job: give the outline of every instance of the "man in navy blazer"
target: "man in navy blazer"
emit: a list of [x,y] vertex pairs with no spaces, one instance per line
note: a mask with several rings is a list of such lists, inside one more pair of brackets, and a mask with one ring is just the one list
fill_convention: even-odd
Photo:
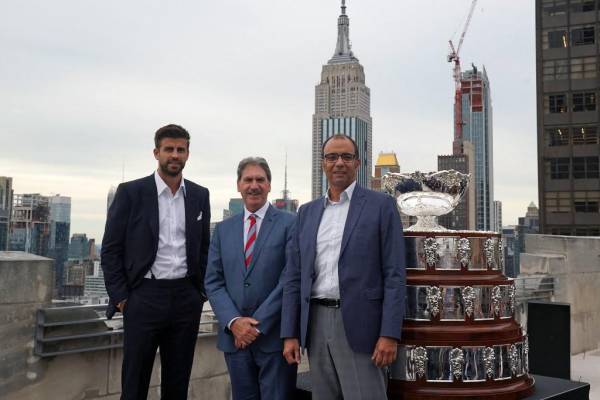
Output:
[[205,282],[208,298],[220,324],[217,347],[224,353],[231,379],[233,399],[255,399],[284,400],[292,398],[296,379],[297,365],[288,365],[282,355],[282,341],[280,337],[280,325],[282,290],[280,280],[286,261],[285,248],[291,238],[295,215],[275,208],[268,203],[267,197],[270,190],[271,174],[267,161],[258,156],[242,159],[237,170],[237,185],[244,202],[244,211],[225,220],[217,225],[211,241]]
[[210,207],[208,189],[182,178],[182,171],[188,158],[190,136],[185,129],[177,125],[168,125],[156,131],[154,155],[158,163],[158,169],[151,176],[120,184],[108,212],[100,259],[110,300],[106,315],[110,319],[117,310],[123,313],[124,333],[121,399],[146,399],[156,352],[160,347],[161,373],[161,396],[167,399],[186,399],[200,317],[205,297],[203,284],[210,237]]
[[357,145],[351,138],[340,134],[331,137],[323,144],[323,169],[328,179],[329,189],[327,195],[302,206],[299,211],[293,238],[289,246],[288,262],[284,278],[281,336],[284,340],[284,355],[289,363],[300,363],[300,346],[307,348],[310,366],[313,399],[386,399],[386,383],[383,368],[394,361],[402,326],[405,292],[405,266],[402,228],[395,200],[390,196],[360,187],[356,182],[356,173],[360,164]]

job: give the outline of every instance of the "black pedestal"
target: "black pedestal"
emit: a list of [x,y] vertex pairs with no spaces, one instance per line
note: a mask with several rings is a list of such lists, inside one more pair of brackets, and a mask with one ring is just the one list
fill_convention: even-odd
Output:
[[[523,400],[589,400],[589,394],[590,386],[588,383],[578,382],[562,379],[537,375],[533,375],[535,382],[535,391],[533,395]],[[311,386],[309,372],[298,374],[297,383],[297,389],[296,400],[307,400],[311,399]]]

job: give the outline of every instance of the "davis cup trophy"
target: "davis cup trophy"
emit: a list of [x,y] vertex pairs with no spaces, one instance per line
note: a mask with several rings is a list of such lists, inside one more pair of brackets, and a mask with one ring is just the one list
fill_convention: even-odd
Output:
[[469,175],[450,170],[428,173],[388,173],[381,179],[384,190],[395,196],[402,213],[417,217],[419,222],[405,230],[407,265],[407,304],[398,356],[390,371],[389,399],[520,399],[532,393],[534,383],[528,372],[528,340],[514,317],[515,305],[515,287],[512,280],[503,276],[503,257],[501,236],[494,232],[449,230],[437,224],[437,217],[450,212],[457,206],[469,183]]

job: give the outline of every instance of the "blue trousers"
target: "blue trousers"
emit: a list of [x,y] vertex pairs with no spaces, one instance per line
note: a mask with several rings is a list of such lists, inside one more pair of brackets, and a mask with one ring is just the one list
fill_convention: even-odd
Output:
[[297,365],[288,365],[280,351],[266,353],[256,349],[252,345],[248,348],[231,353],[225,353],[225,360],[230,374],[233,400],[287,400],[293,398],[296,384]]

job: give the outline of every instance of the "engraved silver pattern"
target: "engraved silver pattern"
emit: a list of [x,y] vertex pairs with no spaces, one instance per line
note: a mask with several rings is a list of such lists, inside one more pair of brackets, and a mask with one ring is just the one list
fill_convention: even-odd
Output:
[[499,316],[500,315],[501,303],[503,297],[502,294],[501,287],[499,286],[495,286],[492,290],[493,310],[495,315]]
[[427,294],[426,299],[428,308],[432,317],[436,317],[439,313],[440,310],[441,292],[439,287],[431,286],[427,288]]
[[528,359],[529,349],[529,345],[528,336],[526,336],[523,343],[523,364],[525,373],[529,373],[529,364]]
[[464,368],[464,361],[465,363],[463,351],[461,348],[453,348],[450,353],[450,362],[451,370],[454,380],[461,380]]
[[489,238],[484,242],[484,247],[486,263],[488,267],[493,269],[496,267],[494,241],[490,238]]
[[500,238],[499,243],[499,258],[500,262],[499,269],[503,271],[504,271],[505,264],[504,251],[504,243],[502,238]]
[[515,375],[517,374],[518,365],[519,357],[517,347],[515,344],[512,344],[509,349],[509,363],[512,374]]
[[427,351],[425,347],[416,347],[413,351],[412,357],[414,362],[417,375],[420,378],[424,377],[426,373],[427,355]]
[[474,311],[474,302],[476,298],[475,292],[472,286],[467,286],[462,289],[462,295],[465,312],[469,318],[470,317],[472,316]]
[[491,347],[486,347],[483,351],[483,356],[484,362],[485,372],[488,378],[492,378],[495,372],[495,361],[496,359],[494,349]]
[[399,356],[390,368],[390,377],[397,380],[412,381],[423,378],[428,382],[450,383],[459,379],[459,372],[462,373],[459,381],[468,384],[480,382],[487,380],[502,381],[517,378],[527,372],[527,338],[523,337],[521,342],[491,345],[459,347],[445,346],[422,346],[418,347],[399,345],[398,352]]
[[515,305],[516,289],[514,284],[513,284],[508,287],[509,293],[509,301],[511,313],[514,314],[515,310]]
[[465,238],[461,238],[458,242],[457,249],[457,257],[462,267],[468,267],[470,263],[472,253],[470,240]]
[[435,238],[427,238],[424,242],[424,249],[426,262],[429,267],[434,267],[439,259],[439,255],[438,251],[439,247],[439,244]]

